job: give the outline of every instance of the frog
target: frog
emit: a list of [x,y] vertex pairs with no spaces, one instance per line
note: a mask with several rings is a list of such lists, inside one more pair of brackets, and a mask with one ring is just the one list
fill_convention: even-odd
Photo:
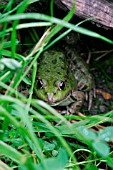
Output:
[[40,60],[38,67],[37,75],[35,84],[35,88],[34,88],[36,96],[40,99],[46,102],[52,106],[64,106],[67,108],[67,112],[71,114],[74,114],[78,112],[81,108],[85,100],[85,93],[89,91],[93,88],[93,84],[94,84],[92,76],[89,72],[89,71],[86,65],[76,51],[77,50],[72,50],[68,48],[69,49],[65,49],[65,53],[63,50],[55,49],[51,49],[47,51],[44,52]]

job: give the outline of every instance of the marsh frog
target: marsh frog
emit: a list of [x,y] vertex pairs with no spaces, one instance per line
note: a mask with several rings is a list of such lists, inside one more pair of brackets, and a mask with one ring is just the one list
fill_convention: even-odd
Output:
[[58,50],[54,49],[56,50],[49,50],[43,53],[43,57],[41,59],[38,69],[37,77],[36,81],[35,90],[37,97],[45,101],[51,105],[52,106],[67,106],[68,110],[68,112],[73,113],[74,113],[78,112],[82,105],[83,105],[85,97],[84,93],[91,90],[93,87],[93,79],[87,68],[86,63],[82,61],[81,57],[77,54],[75,50],[67,49],[66,54],[62,51]]

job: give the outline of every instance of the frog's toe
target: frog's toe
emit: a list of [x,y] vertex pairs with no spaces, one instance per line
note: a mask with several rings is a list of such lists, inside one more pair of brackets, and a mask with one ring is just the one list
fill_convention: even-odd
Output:
[[87,93],[86,94],[86,100],[89,101],[88,106],[88,110],[90,110],[92,106],[93,98],[97,97],[96,96],[95,92],[95,88],[94,88]]

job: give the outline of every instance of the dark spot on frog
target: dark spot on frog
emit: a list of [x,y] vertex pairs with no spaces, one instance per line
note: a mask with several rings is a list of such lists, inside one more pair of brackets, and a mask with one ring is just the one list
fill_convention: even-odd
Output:
[[46,70],[48,74],[49,72],[50,74],[50,70]]
[[62,73],[61,72],[57,72],[57,74],[61,75]]
[[61,66],[61,69],[64,70],[65,69],[64,66]]
[[59,60],[64,61],[64,56],[63,55],[59,57]]
[[41,65],[43,67],[47,65],[47,62],[42,62]]
[[53,59],[55,60],[52,60],[52,64],[56,64],[57,63],[57,59]]

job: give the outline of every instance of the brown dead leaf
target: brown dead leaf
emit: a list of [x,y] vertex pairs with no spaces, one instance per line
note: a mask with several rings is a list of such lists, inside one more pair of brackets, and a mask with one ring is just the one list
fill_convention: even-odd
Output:
[[103,97],[104,99],[108,100],[112,98],[111,94],[108,93],[99,89],[96,89],[96,93],[100,93]]

